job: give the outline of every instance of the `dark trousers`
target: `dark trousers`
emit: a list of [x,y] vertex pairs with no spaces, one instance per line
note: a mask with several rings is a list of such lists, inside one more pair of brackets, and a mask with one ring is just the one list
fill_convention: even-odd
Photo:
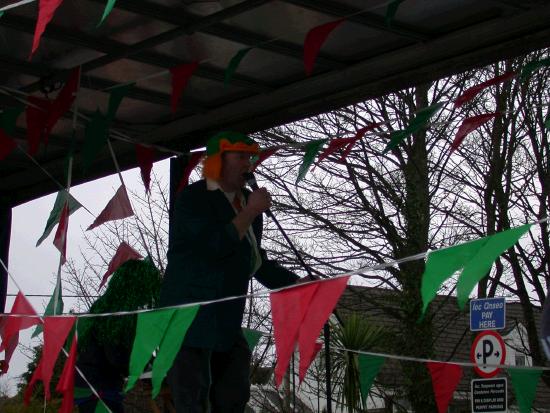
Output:
[[247,403],[250,396],[250,365],[251,353],[244,337],[241,334],[229,352],[219,352],[201,348],[182,346],[167,376],[174,404],[178,413],[240,413],[244,412]]

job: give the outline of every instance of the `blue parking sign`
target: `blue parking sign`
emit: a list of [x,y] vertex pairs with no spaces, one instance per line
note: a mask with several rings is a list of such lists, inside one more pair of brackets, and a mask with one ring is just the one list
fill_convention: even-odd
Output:
[[499,297],[495,298],[476,299],[470,301],[470,331],[497,330],[505,328],[505,308],[506,306],[505,297]]

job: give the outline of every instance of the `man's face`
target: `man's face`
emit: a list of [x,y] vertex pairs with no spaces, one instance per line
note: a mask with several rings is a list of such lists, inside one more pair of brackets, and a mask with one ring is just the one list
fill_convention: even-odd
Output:
[[222,154],[222,166],[220,180],[220,184],[225,191],[235,191],[244,187],[246,182],[243,174],[249,171],[251,164],[251,160],[252,154],[248,152],[232,151],[227,151]]

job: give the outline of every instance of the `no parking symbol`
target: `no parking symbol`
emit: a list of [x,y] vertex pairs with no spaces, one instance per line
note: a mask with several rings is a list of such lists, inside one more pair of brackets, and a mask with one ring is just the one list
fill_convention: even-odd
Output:
[[501,336],[496,331],[484,331],[476,336],[471,349],[471,361],[477,365],[474,368],[477,373],[482,377],[488,378],[493,377],[499,373],[500,368],[494,366],[504,364],[506,354],[505,345]]

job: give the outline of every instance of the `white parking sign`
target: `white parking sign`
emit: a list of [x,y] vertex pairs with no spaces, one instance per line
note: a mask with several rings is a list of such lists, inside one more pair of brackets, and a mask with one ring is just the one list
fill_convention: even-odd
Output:
[[501,336],[496,331],[484,331],[476,336],[471,349],[471,361],[476,364],[475,371],[482,377],[488,378],[493,377],[499,373],[500,368],[494,366],[504,364],[506,354],[505,345]]

